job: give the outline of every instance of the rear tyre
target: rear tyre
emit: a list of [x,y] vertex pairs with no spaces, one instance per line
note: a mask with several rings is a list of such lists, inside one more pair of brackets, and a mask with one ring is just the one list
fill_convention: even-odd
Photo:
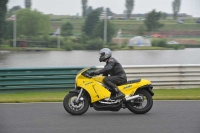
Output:
[[89,103],[86,97],[87,96],[81,96],[80,100],[77,103],[76,100],[77,96],[78,98],[78,94],[76,93],[70,93],[66,95],[63,101],[63,105],[65,109],[69,114],[74,115],[81,115],[85,113],[88,109],[89,107]]
[[127,108],[132,112],[136,114],[144,114],[148,112],[152,107],[153,105],[153,101],[152,97],[149,92],[143,89],[142,90],[138,90],[135,94],[136,95],[140,95],[142,98],[135,99],[127,102]]

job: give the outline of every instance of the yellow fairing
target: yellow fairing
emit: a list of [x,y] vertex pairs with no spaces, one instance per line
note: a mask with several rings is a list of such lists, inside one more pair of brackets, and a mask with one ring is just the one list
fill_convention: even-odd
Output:
[[[76,80],[76,86],[80,87],[86,90],[89,94],[91,98],[91,103],[98,101],[102,99],[109,98],[111,93],[111,92],[106,89],[102,84],[103,80],[106,77],[102,76],[96,76],[92,78],[87,78],[82,75],[81,76],[81,71],[80,74],[77,75]],[[118,87],[124,94],[129,96],[130,95],[135,93],[138,88],[148,84],[151,84],[151,82],[147,80],[143,79],[141,79],[141,81],[137,83],[129,84],[127,84],[119,86]]]
[[78,84],[76,85],[86,90],[89,94],[91,98],[91,103],[98,101],[102,99],[109,98],[111,93],[107,89],[103,87],[101,83],[104,77],[102,76],[98,76],[90,79],[83,77],[85,76],[79,75],[79,78],[78,76],[76,83]]
[[139,88],[146,85],[151,84],[151,82],[147,80],[143,79],[141,79],[141,81],[136,83],[121,85],[123,86],[118,86],[119,89],[126,95],[134,94],[138,88]]

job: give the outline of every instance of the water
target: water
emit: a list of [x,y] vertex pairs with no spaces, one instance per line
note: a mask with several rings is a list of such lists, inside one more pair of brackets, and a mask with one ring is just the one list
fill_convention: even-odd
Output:
[[[98,51],[22,51],[14,52],[4,51],[0,51],[0,68],[22,68],[29,67],[33,68],[38,67],[57,67],[80,66],[102,66],[106,63],[100,63],[98,59],[99,55]],[[137,50],[117,51],[113,51],[113,57],[117,59],[122,65],[150,65],[173,64],[200,64],[200,49],[198,48],[189,48],[191,49],[179,50]]]

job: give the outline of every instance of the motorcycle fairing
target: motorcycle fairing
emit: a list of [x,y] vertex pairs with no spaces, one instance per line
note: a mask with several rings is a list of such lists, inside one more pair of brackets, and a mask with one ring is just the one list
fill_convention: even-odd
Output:
[[[79,72],[76,77],[76,86],[80,87],[87,91],[90,96],[91,100],[91,103],[93,103],[100,100],[107,98],[110,98],[111,93],[108,89],[104,87],[103,82],[104,76],[96,76],[91,78],[87,78],[81,74],[89,69],[90,68],[88,68]],[[151,84],[151,82],[147,80],[143,79],[141,79],[140,82],[132,83],[128,82],[128,84],[125,84],[117,87],[124,93],[124,94],[129,96],[134,94],[138,88],[142,87],[143,86]]]

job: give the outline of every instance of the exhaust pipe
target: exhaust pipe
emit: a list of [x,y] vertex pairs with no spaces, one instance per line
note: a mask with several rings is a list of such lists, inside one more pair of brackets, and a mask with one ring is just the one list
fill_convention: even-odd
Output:
[[137,95],[136,95],[129,97],[125,98],[126,101],[129,101],[134,99],[141,98],[141,96]]

